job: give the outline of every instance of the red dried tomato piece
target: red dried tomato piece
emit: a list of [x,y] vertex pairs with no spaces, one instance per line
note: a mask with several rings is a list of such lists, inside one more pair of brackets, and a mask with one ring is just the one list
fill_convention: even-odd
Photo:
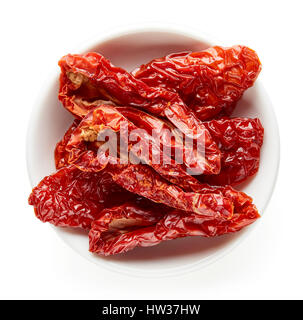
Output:
[[69,154],[66,150],[66,146],[68,142],[70,139],[71,135],[75,129],[76,129],[80,122],[79,120],[75,119],[72,124],[66,132],[63,137],[62,140],[57,143],[54,154],[55,162],[56,169],[59,169],[67,165],[68,165],[68,160]]
[[170,207],[189,212],[194,212],[207,218],[230,219],[233,214],[234,206],[231,200],[224,196],[220,191],[205,185],[200,185],[199,192],[185,192],[177,186],[169,183],[165,180],[150,167],[146,165],[139,164],[135,165],[130,164],[126,165],[108,165],[106,170],[110,173],[114,181],[123,188],[153,201],[157,203],[161,203]]
[[235,185],[244,181],[249,177],[254,175],[258,171],[260,160],[260,152],[263,142],[264,130],[259,119],[239,118],[230,119],[226,118],[224,119],[214,120],[204,123],[207,128],[218,145],[222,154],[221,165],[221,172],[217,175],[202,176],[198,177],[199,180],[213,185]]
[[123,189],[114,183],[110,175],[106,172],[98,173],[90,173],[81,171],[75,167],[71,166],[67,166],[62,168],[55,173],[46,177],[33,189],[29,199],[29,204],[34,206],[36,216],[43,222],[49,222],[57,226],[82,227],[80,228],[89,229],[92,221],[96,219],[103,208],[121,204],[130,199],[137,197]]
[[[242,193],[239,201],[235,201],[235,213],[231,219],[223,221],[214,219],[212,220],[206,219],[199,215],[192,213],[186,213],[181,211],[168,208],[162,208],[155,214],[154,208],[142,208],[141,206],[130,203],[109,209],[103,210],[99,218],[93,222],[92,227],[89,233],[89,251],[103,255],[111,255],[126,252],[138,246],[146,247],[156,245],[163,241],[190,236],[195,236],[212,237],[230,233],[236,232],[254,222],[259,216],[257,211],[250,198],[243,199]],[[233,196],[236,196],[236,191],[233,191]]]
[[253,85],[261,70],[261,64],[256,53],[248,47],[238,45],[227,48],[216,46],[200,52],[174,53],[161,58],[155,59],[148,63],[133,71],[133,75],[151,87],[158,87],[178,93],[183,100],[194,112],[199,119],[203,120],[210,119],[221,113],[230,115],[234,109],[237,101],[241,98],[245,90]]

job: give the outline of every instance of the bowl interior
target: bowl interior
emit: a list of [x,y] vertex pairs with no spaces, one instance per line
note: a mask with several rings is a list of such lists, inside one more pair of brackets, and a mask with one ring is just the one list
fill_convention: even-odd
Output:
[[[97,264],[114,270],[143,276],[150,275],[162,276],[185,272],[196,267],[206,265],[221,256],[237,244],[252,229],[253,225],[236,234],[209,239],[198,237],[193,237],[164,242],[157,246],[146,248],[138,248],[125,254],[109,257],[99,257],[88,252],[88,238],[86,233],[81,231],[55,228],[62,239],[83,256]],[[44,91],[33,112],[27,138],[27,155],[28,169],[32,185],[36,185],[43,177],[55,171],[53,153],[54,148],[72,122],[73,118],[60,104],[57,98],[59,69],[58,72],[45,87]],[[156,57],[160,57],[169,53],[184,51],[199,51],[213,45],[210,41],[193,36],[189,36],[178,32],[144,31],[125,34],[103,41],[99,41],[94,45],[81,52],[95,51],[101,53],[115,64],[130,71]],[[238,105],[234,114],[235,116],[254,117],[259,117],[265,129],[265,137],[261,155],[261,164],[258,174],[237,188],[252,196],[262,216],[273,189],[277,173],[279,158],[279,138],[276,120],[271,104],[261,84],[257,81],[256,85],[245,93]]]

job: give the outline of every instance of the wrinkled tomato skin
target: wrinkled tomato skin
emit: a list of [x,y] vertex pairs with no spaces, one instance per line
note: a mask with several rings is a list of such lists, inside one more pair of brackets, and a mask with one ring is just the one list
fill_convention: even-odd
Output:
[[259,119],[241,118],[225,118],[207,122],[203,122],[220,148],[222,156],[221,161],[221,172],[217,175],[201,176],[197,178],[201,181],[213,185],[237,185],[243,182],[248,178],[256,174],[259,168],[261,148],[263,144],[264,134],[264,129]]
[[181,98],[190,108],[200,120],[206,120],[211,119],[220,115],[230,115],[234,109],[238,100],[242,97],[244,91],[253,85],[261,70],[261,64],[256,52],[247,47],[238,45],[231,47],[222,47],[216,46],[200,52],[176,53],[160,58],[155,59],[148,63],[133,71],[133,75],[151,87],[158,87],[178,93]]
[[68,160],[69,156],[69,154],[66,149],[66,146],[71,136],[74,131],[78,126],[80,122],[79,120],[74,120],[70,127],[69,128],[64,135],[62,139],[57,143],[55,148],[54,155],[56,169],[59,169],[69,164]]
[[[206,219],[199,215],[192,213],[187,213],[169,208],[160,208],[156,211],[152,208],[143,208],[137,205],[130,204],[103,210],[98,220],[95,220],[89,233],[89,249],[91,252],[106,256],[126,252],[131,250],[138,246],[147,247],[156,245],[163,241],[190,236],[195,236],[212,237],[239,231],[243,228],[254,222],[259,216],[256,207],[252,204],[251,199],[243,194],[238,195],[236,191],[230,190],[232,195],[236,198],[235,204],[236,212],[230,220],[222,221],[214,219],[212,220]],[[123,221],[124,227],[120,228],[115,227],[119,221]]]
[[90,228],[92,221],[96,219],[101,211],[106,207],[120,204],[129,199],[136,198],[133,194],[129,193],[115,184],[109,174],[105,172],[97,173],[84,172],[72,166],[67,166],[60,169],[55,173],[46,177],[33,189],[28,201],[30,205],[34,206],[36,217],[43,222],[48,222],[56,226],[65,227],[79,227],[87,230]]

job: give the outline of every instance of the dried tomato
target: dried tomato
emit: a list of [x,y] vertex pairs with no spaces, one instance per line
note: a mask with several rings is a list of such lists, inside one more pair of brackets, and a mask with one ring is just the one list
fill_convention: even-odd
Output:
[[76,129],[80,122],[79,120],[75,119],[72,124],[69,128],[64,135],[64,137],[57,143],[54,154],[55,162],[56,169],[59,169],[67,165],[68,165],[68,160],[69,154],[66,150],[66,146],[68,142],[70,139],[71,135],[75,129]]
[[107,172],[97,173],[84,172],[72,166],[67,166],[60,169],[55,173],[46,177],[33,189],[29,199],[29,204],[34,206],[36,216],[42,221],[51,223],[57,226],[82,227],[80,228],[89,229],[92,221],[96,219],[103,208],[121,204],[130,199],[137,197],[123,189],[114,183],[110,175]]
[[176,53],[160,58],[155,59],[135,70],[133,74],[136,78],[141,80],[149,86],[161,88],[178,93],[183,100],[194,112],[199,119],[204,120],[212,118],[220,113],[230,115],[234,109],[236,103],[241,97],[246,89],[252,86],[261,70],[261,64],[257,55],[254,51],[247,47],[239,45],[227,48],[216,46],[200,52]]
[[201,215],[207,218],[229,219],[232,218],[234,206],[231,200],[226,197],[218,190],[201,184],[199,192],[185,192],[179,187],[169,183],[165,180],[150,167],[146,165],[133,165],[130,164],[126,165],[108,165],[107,170],[111,175],[114,181],[119,185],[129,191],[149,199],[157,203],[161,203],[170,207],[189,212],[193,212]]
[[195,236],[212,237],[235,232],[240,230],[255,221],[260,216],[252,203],[249,197],[235,202],[235,213],[231,219],[223,221],[214,219],[212,220],[206,219],[199,215],[176,210],[169,208],[161,208],[156,212],[151,208],[144,208],[130,203],[109,209],[104,209],[97,220],[92,223],[92,227],[89,233],[89,251],[104,255],[111,255],[126,252],[138,246],[146,247],[156,245],[163,241],[190,236]]
[[214,120],[204,123],[207,128],[218,145],[222,154],[221,165],[221,170],[218,175],[200,176],[199,180],[215,185],[235,185],[244,181],[249,177],[254,175],[258,171],[260,160],[260,152],[263,142],[264,130],[259,119],[239,118],[227,119],[229,118],[223,118],[225,119]]

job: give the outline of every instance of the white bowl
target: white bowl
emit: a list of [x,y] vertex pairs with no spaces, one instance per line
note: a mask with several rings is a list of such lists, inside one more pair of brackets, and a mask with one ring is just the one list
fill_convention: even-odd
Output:
[[[262,218],[259,221],[237,233],[210,239],[198,237],[193,237],[164,242],[157,246],[148,248],[137,248],[127,253],[111,257],[99,257],[90,253],[88,249],[88,238],[86,233],[74,230],[55,228],[61,239],[84,257],[102,267],[121,272],[138,276],[163,276],[174,275],[205,266],[227,253],[239,243],[258,223],[262,223]],[[177,29],[166,29],[162,30],[151,28],[119,33],[110,37],[98,39],[92,45],[73,53],[96,51],[101,53],[116,65],[130,70],[156,57],[160,57],[169,53],[189,50],[196,51],[202,50],[215,44],[210,40],[192,33],[188,35]],[[43,177],[55,171],[53,152],[55,145],[61,138],[71,123],[74,117],[62,107],[57,98],[58,86],[59,66],[57,72],[44,88],[39,100],[32,113],[27,139],[27,160],[28,170],[32,186],[36,185]],[[272,194],[277,175],[279,162],[279,133],[275,115],[270,100],[258,79],[255,86],[247,91],[239,103],[234,115],[248,117],[259,117],[265,129],[264,143],[261,154],[261,162],[258,174],[237,188],[253,197],[254,201],[262,215]],[[219,45],[223,43],[214,43]]]

